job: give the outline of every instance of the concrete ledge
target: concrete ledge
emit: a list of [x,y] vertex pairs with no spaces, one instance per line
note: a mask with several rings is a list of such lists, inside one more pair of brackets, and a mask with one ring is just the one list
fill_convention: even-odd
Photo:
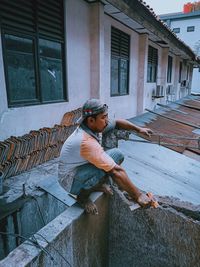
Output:
[[96,266],[107,266],[108,254],[108,200],[106,196],[102,195],[102,193],[96,193],[91,197],[95,200],[99,210],[99,216],[88,215],[84,214],[83,210],[76,204],[65,211],[44,227],[37,233],[34,236],[41,248],[36,247],[28,241],[26,241],[21,245],[15,249],[4,259],[0,263],[0,267],[9,267],[13,266],[17,267],[32,266],[30,267],[40,266],[38,267],[47,266]]
[[[189,209],[185,208],[184,213],[180,210],[175,209],[174,207],[181,206],[181,201],[176,199],[165,202],[163,197],[159,208],[155,209],[151,208],[146,209],[138,208],[131,210],[129,206],[123,201],[121,194],[115,194],[111,200],[110,219],[109,246],[109,267],[128,266],[140,267],[143,266],[170,267],[174,266],[189,267],[200,267],[200,255],[199,251],[200,243],[200,218],[194,217],[197,213],[200,214],[200,209],[194,207]],[[169,205],[173,203],[173,207]],[[187,204],[184,202],[183,206]],[[189,211],[187,214],[185,210]]]

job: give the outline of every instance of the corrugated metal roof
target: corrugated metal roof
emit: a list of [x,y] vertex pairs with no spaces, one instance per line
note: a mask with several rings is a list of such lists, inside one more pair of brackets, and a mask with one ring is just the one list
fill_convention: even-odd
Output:
[[[196,156],[200,161],[200,131],[194,131],[200,128],[200,97],[196,96],[189,96],[185,98],[176,102],[172,102],[165,106],[160,107],[152,111],[150,110],[146,113],[134,118],[130,119],[134,123],[151,128],[154,133],[151,138],[146,138],[145,136],[141,136],[151,141],[167,147],[180,153],[188,154],[192,157]],[[186,151],[190,151],[192,153],[187,153]]]

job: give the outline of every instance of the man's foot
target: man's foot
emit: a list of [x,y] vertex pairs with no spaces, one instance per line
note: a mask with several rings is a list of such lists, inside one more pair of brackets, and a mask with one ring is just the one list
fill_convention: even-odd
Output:
[[89,214],[98,215],[98,211],[97,207],[92,201],[90,198],[87,199],[83,201],[79,201],[77,198],[77,201],[81,207],[85,210],[85,212]]
[[144,207],[148,207],[153,206],[151,207],[157,208],[159,206],[158,203],[154,197],[152,193],[148,192],[150,193],[145,194],[143,193],[138,197],[137,201],[140,206]]
[[78,196],[77,197],[77,201],[81,207],[85,210],[86,213],[96,215],[98,214],[98,210],[97,207],[92,201],[89,197],[90,191],[88,190],[82,190]]

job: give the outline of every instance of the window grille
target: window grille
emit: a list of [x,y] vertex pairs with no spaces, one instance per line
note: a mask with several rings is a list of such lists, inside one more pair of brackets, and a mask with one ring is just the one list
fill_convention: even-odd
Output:
[[113,27],[111,29],[111,96],[114,96],[125,95],[129,93],[129,69],[130,47],[130,36],[127,34]]
[[151,46],[149,46],[148,51],[148,58],[147,75],[147,82],[156,82],[157,76],[158,59],[158,50],[155,48]]
[[173,59],[171,56],[168,56],[168,61],[167,76],[167,83],[171,83],[172,81],[172,73]]

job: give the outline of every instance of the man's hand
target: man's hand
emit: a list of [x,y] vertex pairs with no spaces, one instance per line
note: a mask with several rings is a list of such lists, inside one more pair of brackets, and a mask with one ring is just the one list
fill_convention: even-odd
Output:
[[148,194],[140,193],[142,194],[138,197],[137,202],[140,206],[145,207],[151,206],[155,208],[159,207],[158,206],[158,203],[154,197],[152,193],[146,193]]
[[150,128],[141,128],[138,130],[140,131],[138,132],[146,135],[150,137],[153,132]]

